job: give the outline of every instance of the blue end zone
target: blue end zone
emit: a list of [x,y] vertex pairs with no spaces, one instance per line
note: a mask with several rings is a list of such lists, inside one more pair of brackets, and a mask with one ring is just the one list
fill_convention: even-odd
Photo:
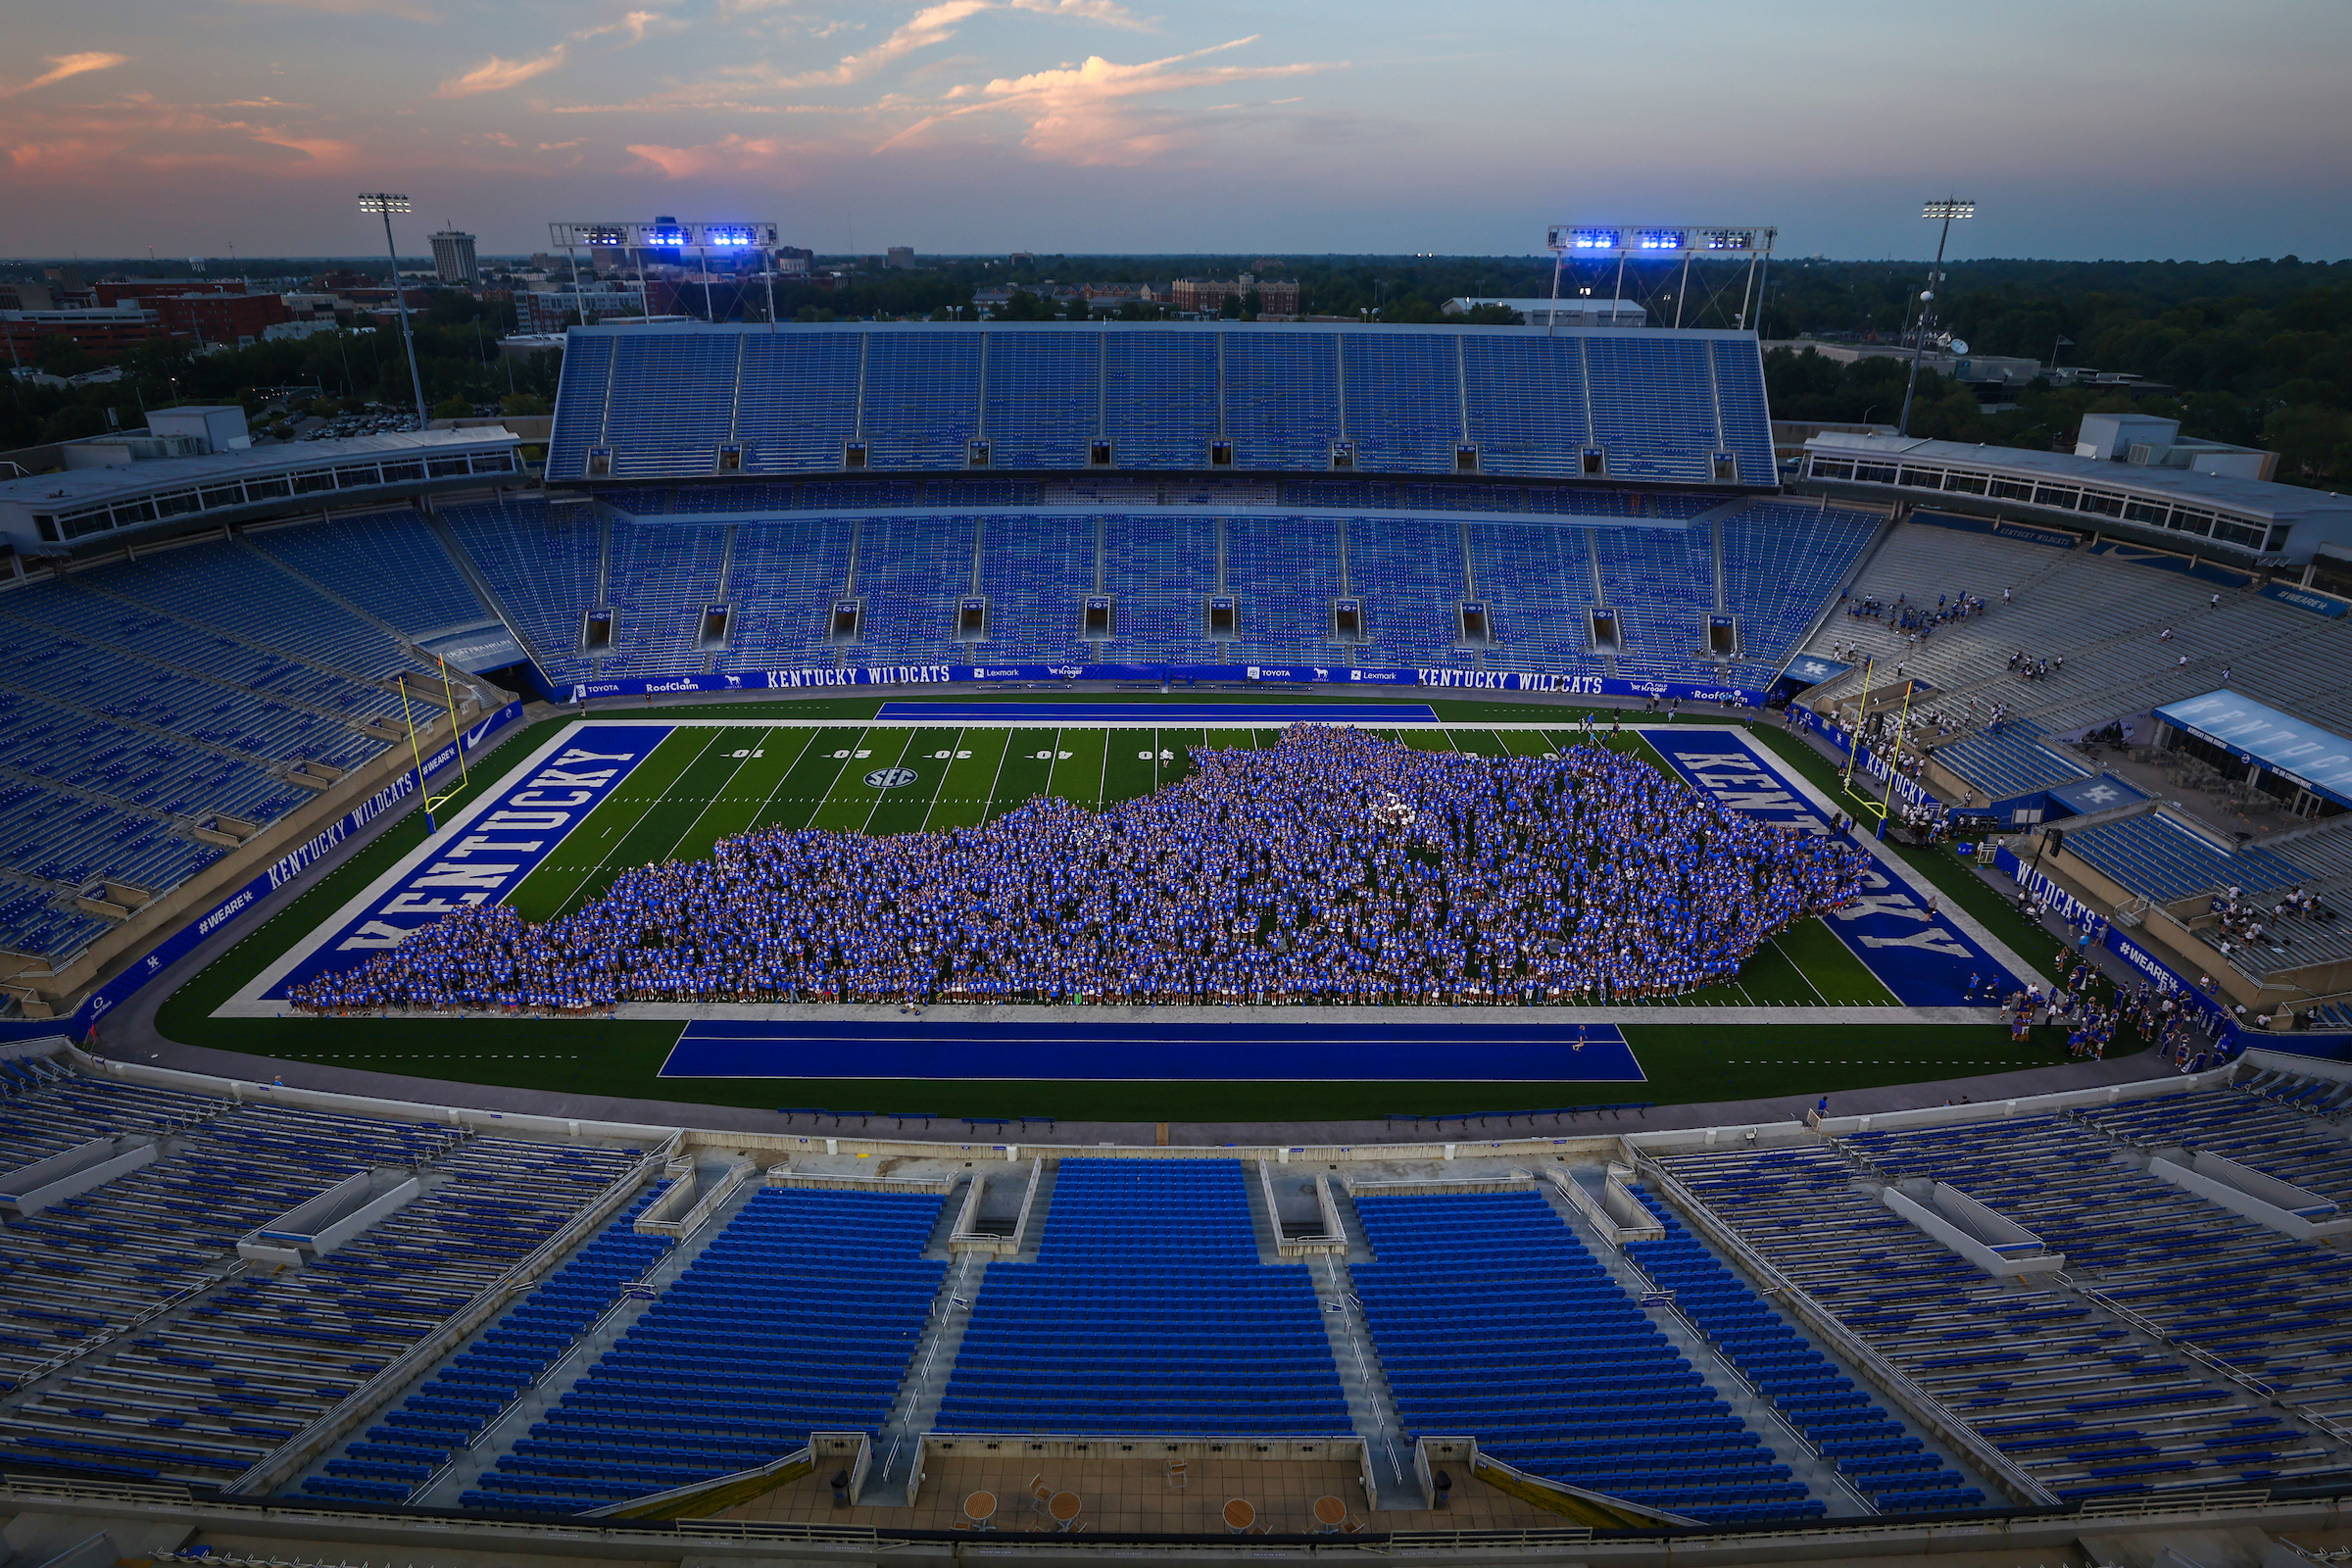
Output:
[[1074,724],[1090,721],[1145,721],[1211,727],[1246,727],[1268,722],[1315,721],[1380,724],[1437,722],[1435,711],[1425,704],[1342,704],[1173,703],[1169,704],[1048,702],[964,703],[890,702],[882,705],[877,719],[962,723],[1044,720]]
[[660,1077],[1193,1081],[1643,1082],[1646,1078],[1620,1031],[1612,1025],[1464,1022],[1268,1023],[941,1021],[903,1018],[870,1020],[690,1020],[661,1071]]
[[[1890,872],[1887,849],[1866,839],[1857,841],[1875,859],[1860,896],[1824,917],[1827,927],[1907,1006],[1986,1004],[1991,998],[2022,989],[2028,980],[2012,976],[1978,942]],[[1725,730],[1679,731],[1668,727],[1643,727],[1640,733],[1689,783],[1735,810],[1763,821],[1792,826],[1816,837],[1831,836],[1830,822],[1808,798],[1782,774],[1761,748],[1741,736]]]

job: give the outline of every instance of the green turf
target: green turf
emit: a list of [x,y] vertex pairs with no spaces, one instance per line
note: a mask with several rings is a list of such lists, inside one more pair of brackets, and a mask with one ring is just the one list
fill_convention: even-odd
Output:
[[1056,758],[1058,730],[1051,728],[1024,727],[1012,729],[985,820],[994,820],[1014,808],[1047,793],[1047,787]]
[[[157,1023],[169,1039],[230,1050],[419,1076],[665,1101],[760,1107],[786,1103],[938,1110],[949,1115],[1043,1114],[1132,1121],[1304,1120],[1640,1101],[1662,1102],[1777,1098],[1788,1115],[1820,1095],[2064,1061],[2056,1041],[2015,1047],[2001,1026],[1922,1026],[1894,1023],[1744,1026],[1675,1022],[1673,1006],[1626,1032],[1650,1076],[1648,1084],[1139,1084],[831,1080],[659,1080],[655,1075],[681,1027],[676,1022],[214,1019],[210,1011],[424,839],[418,815],[395,823],[161,1004]],[[709,708],[665,707],[627,716],[725,719],[728,729],[683,733],[646,761],[604,808],[634,795],[642,814],[723,736],[726,769],[705,807],[671,822],[665,853],[681,853],[760,800],[751,819],[758,826],[802,827],[850,767],[873,810],[863,777],[878,761],[831,755],[858,749],[877,698],[825,696]],[[973,755],[916,762],[945,768],[926,825],[968,825],[1045,791],[1053,764],[1022,753],[1064,749],[1054,729],[966,727],[949,749]],[[1956,903],[2033,959],[2051,943],[1946,851],[1897,851]],[[1834,1002],[1862,1001],[1878,985],[1827,929],[1813,921],[1779,937],[1773,946]],[[1273,731],[1173,729],[1158,731],[1157,779],[1172,782],[1192,746],[1272,744]],[[527,727],[473,763],[471,791],[499,779],[570,718],[562,716]],[[1451,722],[1558,721],[1557,708],[1443,700],[1430,705]],[[1835,772],[1801,742],[1761,724],[1754,733],[1818,786],[1835,790]],[[574,879],[626,860],[582,843],[566,859]],[[1113,754],[1099,775],[1112,800],[1132,787]],[[763,732],[757,721],[774,718],[832,719],[825,727]],[[1786,972],[1753,964],[1741,984],[1783,989]],[[1408,744],[1446,743],[1426,731],[1402,730]],[[1495,748],[1523,749],[1523,737],[1497,737]],[[1558,727],[1545,750],[1576,739]],[[1617,749],[1648,754],[1630,734]],[[732,758],[736,749],[766,751],[762,758]]]
[[805,750],[815,730],[772,727],[748,740],[742,735],[735,736],[729,752],[746,752],[722,793],[712,800],[672,852],[680,859],[708,858],[719,838],[748,831]]
[[821,727],[814,731],[791,768],[753,820],[756,828],[778,828],[790,831],[804,828],[845,768],[865,728],[862,724]]
[[985,821],[990,801],[994,797],[1012,731],[1004,728],[964,728],[924,825],[931,830],[979,826]]
[[1048,785],[1048,793],[1092,810],[1098,808],[1101,803],[1109,730],[1073,727],[1060,730],[1055,741],[1056,755]]

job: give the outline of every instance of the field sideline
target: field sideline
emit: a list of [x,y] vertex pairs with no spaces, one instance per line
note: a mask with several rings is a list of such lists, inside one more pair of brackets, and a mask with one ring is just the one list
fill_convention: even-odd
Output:
[[[1188,745],[1268,745],[1277,732],[1185,726],[1119,726],[869,725],[881,700],[869,696],[644,710],[615,716],[690,722],[600,809],[602,833],[564,846],[523,885],[514,902],[535,919],[593,895],[618,865],[703,855],[723,834],[773,823],[898,831],[982,821],[1043,792],[1094,806],[1141,794],[1181,776]],[[164,1002],[156,1024],[169,1040],[387,1072],[625,1097],[772,1107],[780,1086],[760,1080],[659,1080],[656,1076],[681,1026],[654,1019],[598,1021],[211,1018],[212,1008],[424,839],[420,819],[398,822]],[[1676,1024],[1663,1006],[1660,1023],[1625,1029],[1650,1079],[1641,1094],[1660,1103],[1827,1092],[2048,1064],[2047,1048],[2013,1046],[1999,1026]],[[1501,1107],[1495,1084],[1268,1083],[1112,1084],[1004,1081],[930,1083],[923,1098],[944,1114],[1043,1114],[1107,1120],[1325,1119]],[[1808,1004],[1885,990],[1817,920],[1785,935],[1730,987],[1693,1002]],[[1520,703],[1432,703],[1447,728],[1400,727],[1399,740],[1489,754],[1555,749],[1571,737],[1568,723],[1517,728],[1562,711]],[[1898,852],[1950,899],[2030,956],[2047,942],[1945,852]],[[867,1104],[907,1098],[909,1085],[847,1079],[796,1081],[790,1098],[804,1103]],[[476,765],[476,780],[493,780],[559,731],[566,716],[535,724]],[[1753,738],[1821,787],[1835,787],[1831,769],[1800,743],[1762,724]],[[1592,1086],[1519,1084],[1508,1098],[1524,1106],[1589,1101]],[[918,781],[884,791],[865,785],[866,773],[904,765]],[[1628,734],[1618,745],[1664,763]],[[617,826],[625,795],[636,801],[625,830]]]

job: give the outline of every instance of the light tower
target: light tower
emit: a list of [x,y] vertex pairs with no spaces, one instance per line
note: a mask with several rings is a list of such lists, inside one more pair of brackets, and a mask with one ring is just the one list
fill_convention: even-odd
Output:
[[399,276],[396,247],[389,220],[394,213],[406,214],[411,210],[409,198],[402,194],[384,192],[361,193],[358,198],[363,212],[379,215],[382,219],[391,265],[391,284],[398,309],[411,374],[420,432],[426,428],[429,418],[416,357],[410,318]]
[[1952,221],[1974,218],[1974,201],[1948,198],[1926,202],[1923,207],[1923,220],[1942,221],[1936,262],[1927,289],[1922,292],[1915,350],[1898,425],[1898,435],[1906,435],[1930,319],[1934,313],[1936,290],[1940,285],[1944,254]]

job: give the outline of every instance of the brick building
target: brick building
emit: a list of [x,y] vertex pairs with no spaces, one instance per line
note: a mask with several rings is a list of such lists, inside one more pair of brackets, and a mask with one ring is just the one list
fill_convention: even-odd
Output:
[[1246,272],[1233,279],[1177,278],[1170,286],[1170,303],[1179,311],[1213,315],[1219,312],[1227,299],[1245,299],[1252,290],[1259,295],[1261,316],[1296,316],[1299,310],[1299,290],[1297,281],[1261,278]]

